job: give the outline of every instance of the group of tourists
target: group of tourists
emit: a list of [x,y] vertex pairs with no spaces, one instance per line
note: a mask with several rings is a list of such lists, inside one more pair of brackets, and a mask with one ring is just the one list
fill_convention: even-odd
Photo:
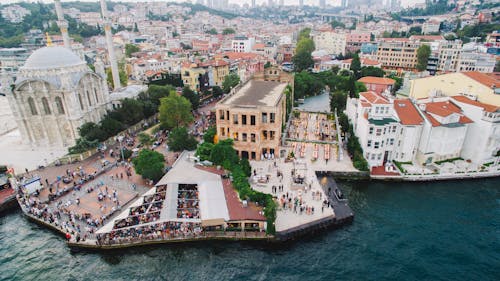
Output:
[[198,219],[200,218],[199,209],[199,196],[198,189],[197,185],[181,184],[183,185],[179,185],[177,203],[177,218],[191,218]]
[[106,245],[138,242],[146,240],[159,240],[181,238],[187,238],[200,236],[202,232],[201,224],[197,223],[177,222],[162,222],[164,223],[159,223],[113,230],[108,233],[96,235],[96,245]]
[[158,187],[155,194],[149,195],[143,197],[143,203],[139,206],[134,207],[130,208],[129,214],[125,219],[116,220],[114,224],[113,229],[118,229],[137,225],[157,221],[160,217],[161,212],[166,196],[166,190],[162,187]]

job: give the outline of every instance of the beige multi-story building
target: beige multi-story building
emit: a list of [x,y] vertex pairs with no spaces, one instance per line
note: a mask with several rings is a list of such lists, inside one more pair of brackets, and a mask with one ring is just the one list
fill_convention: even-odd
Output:
[[250,80],[240,87],[235,88],[231,94],[219,102],[216,106],[216,113],[217,135],[219,140],[230,139],[234,139],[234,147],[240,157],[255,160],[268,159],[279,157],[279,148],[282,135],[282,127],[285,123],[286,107],[286,93],[288,84],[275,81],[268,81]]
[[462,52],[462,40],[448,41],[444,40],[439,43],[439,50],[438,65],[437,70],[444,72],[451,72],[456,71],[459,59]]
[[384,68],[393,69],[397,69],[412,70],[416,68],[417,62],[417,51],[421,44],[419,41],[413,41],[408,39],[402,38],[396,38],[392,39],[387,39],[384,41],[379,42],[376,60],[381,63]]
[[345,53],[347,43],[346,34],[344,33],[339,33],[332,30],[327,30],[325,31],[320,31],[312,35],[316,50],[323,50],[330,54],[338,55],[340,54],[344,55]]

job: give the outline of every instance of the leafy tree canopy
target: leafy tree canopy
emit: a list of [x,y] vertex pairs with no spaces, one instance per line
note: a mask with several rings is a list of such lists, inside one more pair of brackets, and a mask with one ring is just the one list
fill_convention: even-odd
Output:
[[188,134],[188,131],[186,127],[177,127],[172,130],[169,135],[168,142],[169,148],[174,151],[193,150],[195,149],[197,145],[197,141],[196,140],[193,136]]
[[164,172],[164,166],[165,162],[164,157],[161,153],[151,150],[147,149],[142,149],[139,153],[137,157],[132,160],[136,173],[142,175],[143,179],[144,178],[150,179],[154,181],[158,181],[162,176]]
[[160,101],[159,115],[160,114],[159,118],[164,128],[169,129],[175,128],[181,126],[187,125],[193,121],[193,116],[191,112],[191,103],[187,99],[183,97],[178,95],[174,92],[171,92],[168,97],[162,98]]
[[233,73],[226,76],[222,84],[222,89],[224,92],[225,93],[229,93],[231,89],[238,85],[240,83],[240,79],[238,75]]
[[182,91],[182,96],[189,100],[192,106],[193,111],[194,110],[198,109],[200,102],[200,96],[189,88],[188,86],[185,86]]
[[137,45],[131,44],[126,44],[125,47],[125,51],[126,57],[130,58],[133,53],[141,51],[140,50],[140,49]]

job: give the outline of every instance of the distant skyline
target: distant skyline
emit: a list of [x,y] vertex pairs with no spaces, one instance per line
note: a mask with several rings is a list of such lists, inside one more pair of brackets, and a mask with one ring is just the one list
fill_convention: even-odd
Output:
[[[121,0],[112,2],[176,2],[178,3],[183,2],[189,2],[186,0],[159,0],[155,1],[145,0]],[[404,7],[412,6],[418,4],[425,3],[425,0],[401,0],[401,5]],[[38,0],[1,0],[2,4],[7,4],[19,2],[35,2]],[[234,4],[251,4],[251,0],[229,0],[229,3]],[[341,0],[326,0],[326,5],[331,5],[340,6]],[[299,0],[284,0],[285,5],[299,5]],[[319,0],[304,0],[304,5],[318,5]],[[268,0],[256,0],[257,6],[268,2]],[[78,0],[84,2],[99,2],[99,0]],[[42,2],[47,3],[53,3],[53,0],[41,0]],[[77,0],[61,0],[61,2],[73,2]],[[191,0],[192,3],[196,3],[196,0]],[[275,0],[275,4],[279,2],[279,0]],[[380,0],[381,4],[384,0]]]

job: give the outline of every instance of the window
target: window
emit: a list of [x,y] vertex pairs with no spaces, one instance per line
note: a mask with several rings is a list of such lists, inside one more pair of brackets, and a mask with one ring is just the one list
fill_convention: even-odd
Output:
[[275,123],[275,113],[270,113],[270,123]]
[[242,133],[242,141],[245,142],[247,141],[247,133]]
[[401,128],[401,131],[400,133],[402,136],[403,132],[403,128]]
[[220,130],[220,134],[221,136],[225,136],[225,128],[221,127]]
[[371,147],[372,143],[372,141],[370,140],[368,140],[367,145],[367,147]]
[[275,136],[275,131],[270,131],[270,140],[274,140]]
[[379,142],[374,142],[374,148],[377,149],[381,146],[380,145]]
[[238,136],[239,138],[238,132],[234,132],[236,133],[233,133],[233,139],[236,141],[238,141]]
[[89,91],[86,91],[88,101],[88,105],[91,106],[92,104],[90,95]]
[[56,106],[59,114],[65,114],[64,109],[61,98],[60,97],[56,97],[55,100]]
[[378,154],[378,158],[377,156],[378,160],[381,160],[382,154],[380,154],[382,153]]
[[219,110],[219,116],[220,120],[224,120],[224,111],[223,110]]
[[46,115],[50,115],[51,113],[47,98],[43,97],[42,99],[42,103],[44,111],[44,112]]
[[267,123],[267,113],[262,113],[262,123]]
[[256,124],[256,116],[254,115],[252,115],[250,116],[251,122],[250,121],[251,125],[255,126]]
[[229,120],[229,115],[230,117],[229,111],[226,111],[226,120],[230,121]]
[[379,136],[380,136],[382,131],[379,127],[376,131],[376,135]]
[[99,100],[97,90],[98,89],[94,88],[94,92],[96,103],[99,103]]
[[381,142],[381,147],[384,147],[384,141]]
[[268,139],[268,132],[266,131],[262,131],[263,139],[266,140]]
[[33,98],[29,97],[28,100],[28,102],[30,109],[32,115],[36,115],[38,114],[35,105]]
[[401,141],[402,140],[398,141],[398,147],[402,146],[401,145]]
[[247,125],[247,116],[246,115],[242,115],[242,125]]
[[80,103],[81,110],[85,109],[84,108],[81,95],[82,94],[78,93],[79,105]]
[[238,123],[238,114],[233,114],[233,124],[237,125]]
[[256,152],[251,152],[251,159],[254,159],[252,160],[256,159]]
[[392,128],[392,132],[395,133],[396,131],[396,126],[395,124]]
[[369,130],[369,134],[373,134],[373,132],[374,128],[372,127],[370,127]]
[[256,142],[256,135],[252,133],[251,136],[251,142]]
[[388,128],[384,127],[383,134],[386,134],[386,129]]

